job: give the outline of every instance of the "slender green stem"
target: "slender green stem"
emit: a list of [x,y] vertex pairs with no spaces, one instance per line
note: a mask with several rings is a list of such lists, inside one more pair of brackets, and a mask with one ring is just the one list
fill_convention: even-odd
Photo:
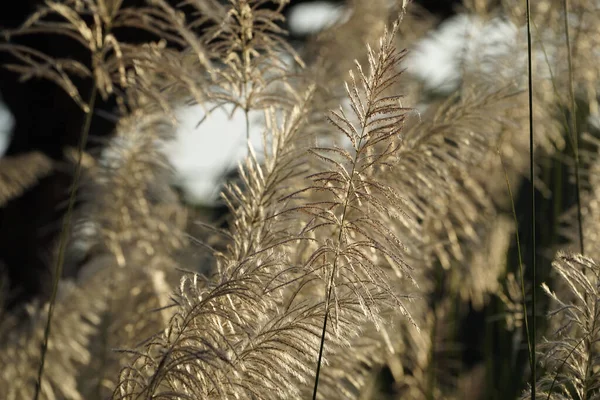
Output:
[[[534,130],[533,107],[532,50],[531,27],[531,13],[530,0],[526,0],[527,47],[528,53],[528,97],[529,119],[530,162],[531,196],[531,230],[532,228],[531,238],[532,248],[531,253],[532,283],[532,314],[531,335],[530,339],[531,343],[535,343],[536,333],[536,291],[537,287],[536,276],[536,214],[535,193],[534,146]],[[531,398],[536,399],[536,377],[537,373],[536,364],[536,355],[535,350],[531,352]]]
[[43,340],[41,346],[41,354],[40,363],[37,376],[36,385],[33,399],[38,400],[40,395],[46,356],[51,329],[51,324],[58,290],[58,286],[62,273],[68,234],[71,223],[71,219],[76,197],[77,190],[81,176],[82,170],[82,155],[87,142],[91,125],[97,94],[97,87],[94,81],[88,103],[89,107],[87,111],[79,140],[78,149],[78,160],[70,192],[68,207],[62,223],[62,228],[59,240],[59,247],[58,254],[54,268],[54,275],[51,295],[49,301],[48,313]]
[[[538,28],[536,24],[532,21],[533,27],[537,35],[539,44],[547,66],[550,77],[550,81],[552,85],[554,94],[556,97],[556,99],[561,99],[560,93],[552,67],[545,46]],[[567,111],[561,108],[561,116],[565,131],[568,133],[569,125]],[[567,135],[567,139],[570,145],[574,148],[574,144],[570,135]]]
[[584,255],[584,240],[582,218],[581,196],[580,175],[580,166],[578,140],[577,123],[577,111],[574,90],[574,82],[572,60],[572,54],[569,29],[568,12],[568,0],[563,0],[564,27],[567,52],[569,86],[570,108],[571,119],[568,128],[568,134],[572,137],[572,141],[575,161],[576,195],[577,208],[578,228],[580,249],[580,253]]
[[516,230],[516,238],[521,286],[521,290],[523,302],[524,321],[526,332],[529,355],[530,363],[533,363],[532,355],[534,351],[534,343],[532,342],[532,338],[530,334],[529,325],[527,317],[528,315],[527,311],[525,287],[524,280],[524,273],[522,255],[519,232],[519,227],[514,198],[509,179],[507,170],[499,150],[498,152],[504,173],[511,204],[511,208]]

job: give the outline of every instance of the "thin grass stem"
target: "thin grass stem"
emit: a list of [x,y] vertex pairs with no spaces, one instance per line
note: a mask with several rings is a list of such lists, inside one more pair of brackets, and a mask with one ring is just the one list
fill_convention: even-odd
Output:
[[524,322],[526,331],[528,348],[530,363],[533,363],[532,354],[534,351],[534,343],[532,342],[529,327],[529,323],[527,317],[528,313],[527,312],[526,297],[524,281],[524,273],[520,238],[519,231],[519,227],[514,198],[509,179],[507,170],[500,153],[498,150],[500,160],[504,173],[506,184],[510,199],[512,213],[515,225],[516,239],[518,257],[521,288],[523,302]]
[[[319,354],[317,362],[317,367],[315,375],[315,382],[312,399],[316,400],[318,389],[318,385],[323,353],[329,310],[329,306],[331,299],[331,295],[335,273],[336,273],[338,257],[335,257],[333,265],[326,300],[324,321],[321,336]],[[338,243],[342,242],[342,237],[346,218],[349,200],[352,188],[352,182],[350,181],[347,188],[342,215],[340,221],[340,229],[338,235]],[[356,166],[358,162],[359,151],[356,151],[353,162],[352,169],[350,176],[351,181],[354,177],[356,170]],[[362,142],[365,136],[365,125],[363,124],[357,147],[357,149],[361,149]],[[369,108],[365,115],[369,115],[371,109]]]
[[66,213],[63,219],[61,233],[59,239],[59,248],[54,270],[54,274],[51,295],[49,301],[48,315],[41,347],[41,355],[33,400],[38,400],[41,390],[45,361],[51,329],[51,323],[54,311],[58,290],[58,286],[62,273],[69,229],[71,224],[72,215],[76,198],[77,190],[82,173],[83,168],[82,161],[82,157],[89,135],[93,113],[98,92],[95,81],[92,86],[90,97],[88,102],[89,108],[86,115],[82,129],[78,146],[78,158],[73,180],[70,190],[68,206]]
[[580,253],[585,256],[584,247],[584,240],[582,218],[580,174],[580,167],[577,125],[577,110],[575,98],[572,59],[572,54],[569,30],[568,11],[568,0],[563,0],[564,25],[567,54],[570,106],[570,112],[571,116],[568,127],[568,133],[572,138],[575,161],[576,196],[577,208],[578,230],[579,235]]
[[[532,313],[531,336],[528,341],[535,343],[536,334],[536,290],[537,286],[536,277],[536,218],[535,187],[534,182],[535,178],[534,159],[534,130],[533,107],[532,51],[531,26],[531,9],[530,0],[526,0],[527,49],[528,77],[528,97],[529,119],[529,141],[530,147],[529,151],[531,199],[531,257],[532,279]],[[530,350],[531,364],[531,400],[536,399],[536,380],[537,372],[535,351]]]

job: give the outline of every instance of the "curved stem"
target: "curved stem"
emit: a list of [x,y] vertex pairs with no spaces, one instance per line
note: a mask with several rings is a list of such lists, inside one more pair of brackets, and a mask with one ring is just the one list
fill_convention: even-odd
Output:
[[[533,107],[533,90],[532,67],[532,50],[531,27],[531,13],[530,0],[526,0],[527,47],[528,53],[527,61],[528,65],[528,97],[529,119],[529,132],[530,152],[529,156],[530,166],[531,192],[531,227],[532,231],[531,235],[532,245],[531,255],[532,281],[532,313],[531,336],[529,339],[531,343],[535,343],[536,333],[536,291],[537,287],[536,276],[536,214],[534,175],[534,130]],[[531,355],[531,399],[536,399],[536,377],[537,373],[536,364],[536,353],[532,350]]]
[[574,82],[572,60],[572,54],[569,30],[568,13],[568,0],[563,0],[564,27],[565,31],[565,37],[567,52],[569,86],[570,108],[571,119],[568,128],[568,133],[572,138],[572,142],[575,160],[576,195],[577,211],[578,229],[580,249],[580,253],[584,256],[584,240],[582,220],[581,194],[580,177],[580,166],[578,140],[577,123],[577,111],[574,90]]
[[501,164],[504,172],[506,184],[510,199],[513,218],[515,225],[515,229],[519,268],[521,286],[521,293],[523,301],[524,323],[526,332],[530,364],[534,363],[533,362],[532,354],[534,353],[535,349],[534,350],[535,345],[532,339],[530,332],[528,320],[527,316],[528,316],[526,301],[525,283],[524,270],[523,265],[521,245],[519,233],[519,227],[514,198],[509,179],[507,170],[499,150],[498,151]]
[[38,400],[41,390],[45,361],[51,329],[51,323],[54,311],[58,289],[58,285],[61,277],[63,268],[69,228],[71,224],[71,219],[83,166],[82,165],[82,155],[88,139],[94,109],[98,91],[96,83],[94,82],[92,88],[89,101],[88,102],[89,108],[86,115],[82,129],[78,146],[78,160],[70,192],[68,206],[65,216],[64,215],[59,242],[59,248],[54,270],[52,290],[49,302],[48,314],[43,339],[41,346],[41,358],[36,381],[36,385],[33,399]]

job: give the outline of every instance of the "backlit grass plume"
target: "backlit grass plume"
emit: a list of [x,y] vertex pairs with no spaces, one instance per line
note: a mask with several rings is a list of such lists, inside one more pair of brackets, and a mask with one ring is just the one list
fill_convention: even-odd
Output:
[[[402,139],[401,134],[407,109],[401,103],[402,96],[387,92],[396,82],[401,72],[399,65],[403,55],[395,50],[394,39],[398,26],[396,22],[391,31],[384,31],[377,52],[368,47],[369,72],[365,72],[358,62],[356,74],[350,73],[351,83],[345,86],[354,117],[349,118],[342,107],[328,118],[332,125],[342,132],[350,143],[350,149],[318,147],[311,150],[323,169],[309,176],[311,184],[293,196],[317,194],[313,200],[309,198],[293,210],[307,215],[308,219],[300,234],[316,238],[317,247],[305,264],[308,273],[316,273],[325,285],[325,313],[314,390],[316,396],[327,330],[331,329],[337,337],[343,335],[338,326],[339,298],[348,295],[355,298],[365,317],[379,328],[382,323],[380,312],[391,306],[406,314],[405,305],[389,283],[391,275],[398,278],[410,276],[408,267],[403,258],[403,245],[394,232],[388,228],[389,222],[402,216],[403,201],[393,186],[380,179],[384,170],[392,168]],[[388,301],[373,301],[378,297]]]
[[[599,369],[600,357],[598,344],[600,340],[600,269],[595,261],[582,255],[559,253],[552,265],[569,291],[560,297],[544,284],[543,288],[557,306],[550,315],[557,328],[547,340],[537,346],[546,373],[537,382],[538,389],[536,399],[572,399],[585,400],[596,399],[600,394],[600,380]],[[525,393],[523,399],[530,398],[529,394]]]
[[[397,41],[408,47],[435,24],[435,17],[407,10],[407,0],[349,0],[338,21],[311,38],[304,48],[285,38],[285,16],[296,4],[286,0],[46,0],[20,27],[5,32],[0,48],[10,58],[7,67],[25,79],[45,78],[61,86],[85,113],[79,148],[67,155],[76,165],[63,231],[53,243],[55,264],[50,301],[0,307],[0,397],[60,399],[357,399],[511,399],[523,394],[528,373],[525,333],[529,334],[529,313],[542,314],[545,304],[529,307],[528,279],[545,279],[556,292],[544,287],[556,305],[549,325],[560,327],[538,346],[545,369],[537,384],[537,399],[600,399],[597,329],[600,268],[595,264],[598,213],[597,154],[590,155],[588,207],[583,210],[586,256],[560,253],[553,264],[559,282],[549,280],[550,260],[539,259],[534,274],[528,257],[562,245],[557,225],[545,230],[546,214],[551,225],[571,205],[562,145],[570,140],[560,129],[564,86],[573,86],[588,126],[576,120],[573,126],[591,130],[597,111],[597,65],[594,61],[595,6],[579,0],[571,7],[573,82],[567,82],[555,25],[541,26],[565,16],[559,0],[538,0],[533,20],[540,30],[534,51],[539,84],[534,85],[535,146],[529,147],[529,99],[524,87],[524,55],[517,39],[497,52],[482,48],[503,38],[519,38],[517,25],[492,22],[489,30],[474,26],[476,47],[464,41],[459,75],[450,94],[419,80],[415,59],[396,49]],[[201,177],[184,160],[205,161],[201,152],[184,157],[168,141],[198,134],[207,141],[224,134],[242,135],[245,127],[247,152],[237,171],[237,181],[228,183],[221,196],[228,210],[217,226],[189,219],[223,211],[185,204],[167,158],[198,181]],[[17,198],[41,179],[66,166],[35,152],[0,159],[0,206],[8,205],[6,213],[29,208]],[[19,297],[9,280],[20,277],[20,257],[0,254],[0,301]],[[494,8],[518,13],[521,1],[462,1],[469,8],[491,16]],[[1,234],[12,235],[12,219],[0,209]],[[93,125],[103,116],[117,123],[115,132],[101,132],[103,124]],[[548,197],[524,193],[527,178]],[[30,47],[37,37],[57,39],[42,49]],[[538,226],[525,226],[531,207],[538,210]],[[62,43],[73,43],[73,53],[64,55]],[[109,136],[87,144],[90,133]],[[416,45],[412,54],[424,51],[429,62],[427,46]],[[254,133],[262,130],[262,146],[256,145]],[[22,151],[24,141],[17,141],[11,151]],[[540,176],[528,176],[534,164]],[[228,127],[213,128],[224,118]],[[195,121],[186,120],[201,108]]]
[[301,104],[285,120],[283,126],[275,131],[263,166],[252,156],[245,166],[242,180],[245,191],[232,187],[228,199],[234,207],[232,242],[227,252],[218,256],[217,273],[210,281],[198,275],[185,276],[175,299],[177,309],[165,332],[154,339],[141,351],[136,361],[122,372],[121,380],[112,398],[175,398],[180,397],[203,398],[224,398],[228,397],[251,398],[264,391],[281,398],[297,394],[296,378],[307,371],[294,371],[305,362],[293,359],[311,353],[311,345],[305,341],[302,332],[310,332],[312,327],[304,320],[318,309],[300,308],[287,312],[282,302],[282,289],[277,287],[290,268],[286,250],[285,231],[274,216],[282,209],[275,196],[289,185],[296,173],[298,150],[294,144],[304,112]]
[[[63,399],[84,400],[77,386],[77,378],[79,369],[89,364],[92,357],[89,350],[90,341],[95,331],[94,324],[98,322],[98,315],[103,309],[103,303],[97,299],[104,289],[102,285],[77,287],[71,283],[64,283],[60,288],[55,311],[57,317],[53,322],[53,341],[46,354],[47,363],[50,367],[40,389],[41,397],[47,399]],[[0,385],[3,389],[2,397],[8,400],[29,399],[34,396],[37,371],[40,361],[40,343],[44,335],[44,327],[47,317],[48,307],[33,303],[26,307],[27,314],[25,319],[9,313],[3,314],[0,323],[0,361],[4,367],[0,373]]]
[[[196,276],[184,278],[177,302],[178,311],[163,334],[146,347],[132,366],[125,369],[114,398],[191,396],[196,398],[253,397],[295,398],[315,382],[315,371],[325,359],[321,357],[324,346],[343,344],[356,335],[365,318],[380,326],[383,322],[380,313],[391,309],[404,310],[402,299],[388,283],[392,275],[405,276],[408,270],[402,259],[402,244],[384,224],[401,212],[401,201],[394,189],[376,178],[382,169],[391,168],[400,136],[405,110],[398,97],[385,92],[395,81],[400,72],[398,65],[402,55],[393,48],[396,25],[381,38],[379,51],[369,50],[369,73],[358,66],[358,80],[347,87],[357,121],[353,125],[341,109],[330,116],[333,126],[344,133],[352,145],[351,149],[317,147],[311,148],[312,160],[306,159],[311,172],[307,180],[298,179],[298,163],[307,153],[304,147],[297,148],[301,117],[307,104],[296,107],[284,122],[282,129],[275,129],[265,163],[259,164],[252,155],[242,169],[243,189],[233,187],[228,197],[234,216],[231,246],[228,252],[219,256],[218,274],[208,281]],[[294,215],[304,215],[303,219],[292,221]]]

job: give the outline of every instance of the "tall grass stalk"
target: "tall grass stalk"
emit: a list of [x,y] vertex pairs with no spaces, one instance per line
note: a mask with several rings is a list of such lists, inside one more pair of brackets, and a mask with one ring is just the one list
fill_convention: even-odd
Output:
[[[334,284],[334,278],[336,275],[338,264],[338,258],[336,257],[333,264],[331,274],[329,281],[325,303],[325,313],[321,335],[319,351],[315,376],[315,382],[313,392],[313,400],[316,400],[318,390],[319,378],[321,367],[328,319]],[[346,222],[349,201],[352,194],[352,185],[348,185],[340,219],[340,226],[337,239],[338,243],[342,243],[344,232],[344,226]],[[352,163],[352,169],[349,176],[353,178],[357,172],[356,169],[359,160],[360,152],[356,151]],[[365,124],[361,124],[362,126],[357,146],[357,149],[360,149],[367,133],[367,127]],[[365,113],[366,116],[372,113],[371,107],[372,101],[368,102],[369,107]]]
[[568,11],[569,9],[568,0],[563,0],[564,27],[565,31],[565,38],[567,53],[569,90],[570,110],[571,117],[569,121],[568,130],[568,136],[572,136],[572,141],[575,160],[576,197],[577,207],[577,213],[580,253],[585,256],[584,245],[584,241],[582,217],[581,197],[580,174],[579,145],[577,126],[577,113],[574,89],[574,84],[571,47],[569,30]]
[[33,400],[38,400],[41,391],[43,375],[45,363],[45,358],[48,348],[48,344],[51,332],[51,326],[58,290],[58,286],[62,275],[72,216],[75,203],[77,190],[82,173],[83,167],[82,161],[83,153],[87,143],[89,134],[98,92],[97,86],[94,80],[92,85],[90,97],[88,103],[88,108],[85,110],[86,114],[78,145],[78,152],[77,163],[72,184],[70,190],[67,210],[63,220],[60,232],[58,253],[55,264],[51,295],[48,304],[48,313],[41,349],[40,361]]
[[[529,151],[531,199],[531,224],[532,234],[531,241],[532,249],[531,253],[532,283],[532,318],[530,342],[534,343],[536,336],[536,291],[537,287],[536,276],[536,214],[534,174],[534,130],[533,107],[533,91],[532,68],[532,51],[531,28],[531,13],[530,0],[526,0],[526,15],[527,37],[528,87],[529,128],[529,143],[530,147]],[[536,366],[536,351],[530,348],[531,368],[531,400],[536,399],[536,377],[537,373]]]
[[515,225],[515,236],[517,248],[519,266],[520,284],[523,301],[524,322],[525,326],[530,363],[533,363],[532,355],[534,352],[535,343],[534,343],[530,334],[529,325],[527,317],[527,309],[525,287],[525,280],[519,231],[519,227],[514,198],[509,179],[507,170],[499,150],[498,153],[503,170],[507,188],[510,199],[512,213]]

